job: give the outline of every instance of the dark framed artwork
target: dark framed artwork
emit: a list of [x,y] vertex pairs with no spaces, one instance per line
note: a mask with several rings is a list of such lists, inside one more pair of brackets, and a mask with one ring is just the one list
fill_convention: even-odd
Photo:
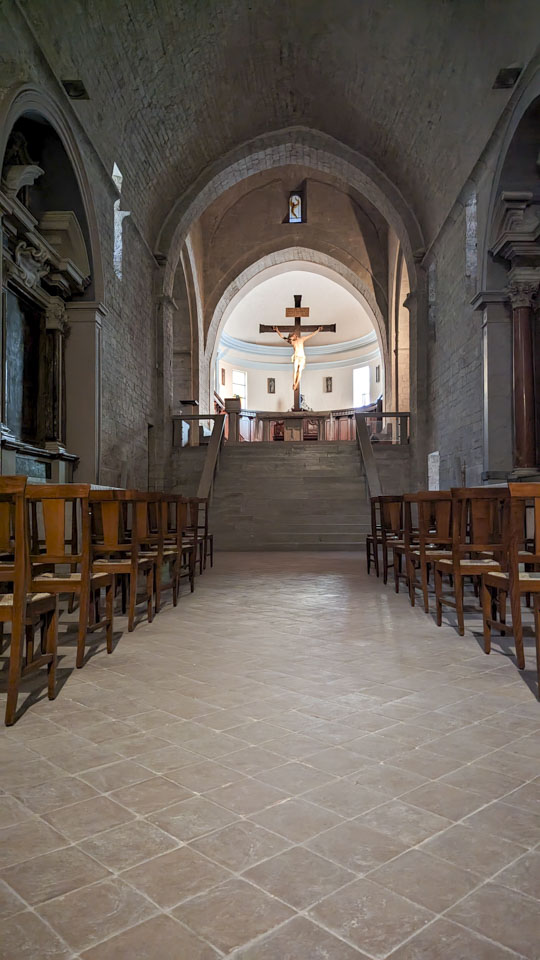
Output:
[[327,393],[332,393],[333,389],[333,378],[331,377],[325,377],[324,380],[324,392]]
[[221,385],[225,386],[226,384],[226,372],[225,368],[221,368]]
[[270,394],[275,394],[275,378],[267,378],[267,393]]
[[380,365],[377,365],[375,371],[375,382],[378,383],[380,382]]

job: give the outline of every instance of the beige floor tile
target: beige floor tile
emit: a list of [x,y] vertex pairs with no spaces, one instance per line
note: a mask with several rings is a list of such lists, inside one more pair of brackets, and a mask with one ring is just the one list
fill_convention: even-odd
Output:
[[243,779],[244,775],[215,761],[209,760],[202,760],[202,762],[175,770],[167,772],[167,778],[195,793],[202,793],[227,784],[237,782]]
[[404,752],[398,757],[393,757],[390,762],[392,766],[416,773],[430,779],[436,779],[461,767],[466,761],[453,758],[441,757],[429,752],[422,748],[416,748],[416,749]]
[[175,770],[181,767],[190,765],[197,761],[198,756],[191,751],[175,745],[169,745],[160,749],[154,750],[138,755],[138,761],[151,771],[157,774],[164,774],[171,770]]
[[292,798],[251,816],[252,820],[266,828],[279,834],[294,842],[302,842],[331,827],[343,821],[340,816],[327,809],[308,802],[301,798]]
[[305,843],[308,848],[358,873],[363,874],[406,851],[407,844],[400,841],[398,836],[389,836],[363,824],[359,819],[345,822],[320,834]]
[[96,790],[88,784],[75,777],[66,777],[61,775],[59,779],[52,780],[30,787],[17,790],[17,795],[22,803],[37,814],[43,815],[53,810],[97,795]]
[[264,745],[266,749],[281,756],[282,758],[295,759],[302,759],[320,750],[322,745],[321,741],[309,736],[298,733],[292,733],[287,736],[268,741]]
[[346,749],[346,747],[338,748],[327,748],[310,755],[308,759],[309,765],[325,772],[339,777],[354,773],[373,764],[373,761],[368,758],[364,758],[353,752]]
[[36,915],[28,911],[12,916],[2,923],[2,935],[0,939],[0,960],[37,960],[66,960],[72,955],[72,951],[53,930]]
[[245,747],[245,741],[233,736],[229,733],[208,731],[203,729],[201,734],[187,741],[184,745],[187,751],[191,751],[198,756],[204,757],[208,759],[216,759]]
[[526,848],[515,843],[463,824],[455,824],[438,835],[427,840],[422,845],[421,850],[481,875],[486,878],[496,873],[524,853]]
[[444,817],[448,819],[457,821],[483,806],[483,800],[479,795],[450,785],[440,781],[425,784],[407,794],[406,802]]
[[269,785],[250,778],[247,778],[236,783],[217,788],[207,793],[206,797],[213,802],[217,803],[240,815],[249,815],[288,798],[288,794]]
[[196,796],[183,801],[156,813],[150,816],[151,821],[161,828],[184,842],[188,841],[225,826],[237,819],[237,815],[203,797]]
[[322,901],[310,910],[310,916],[375,958],[383,958],[405,940],[432,920],[434,915],[423,908],[414,904],[368,880],[362,879],[351,884]]
[[111,879],[75,891],[39,906],[36,910],[77,953],[130,926],[142,922],[157,912],[157,908],[130,886],[119,879]]
[[175,909],[174,916],[195,932],[224,952],[230,951],[269,931],[292,916],[292,911],[286,906],[250,884],[242,880],[232,879],[204,895],[193,898]]
[[81,955],[84,960],[156,960],[157,955],[164,960],[217,960],[218,955],[214,949],[193,934],[173,918],[161,915],[129,929],[92,948]]
[[45,820],[64,834],[70,840],[75,842],[133,819],[133,814],[119,804],[104,796],[97,796],[53,811],[45,816]]
[[504,797],[504,802],[513,806],[516,806],[540,815],[540,781],[538,780],[522,786],[513,792]]
[[324,807],[346,818],[357,816],[382,803],[384,799],[379,792],[363,786],[348,779],[341,779],[310,791],[305,794],[303,799]]
[[284,757],[260,746],[251,746],[228,754],[223,758],[222,762],[226,765],[237,771],[246,775],[254,776],[263,771],[282,764]]
[[0,824],[4,827],[10,826],[28,819],[33,816],[33,812],[30,808],[26,807],[14,797],[6,796],[0,796]]
[[535,769],[531,763],[531,759],[508,751],[503,749],[495,751],[484,757],[477,764],[484,768],[505,774],[509,776],[514,776],[526,781],[531,780],[531,774],[534,775]]
[[79,844],[80,849],[112,870],[119,871],[124,870],[159,854],[164,853],[178,846],[178,841],[154,825],[143,820],[137,820],[98,834],[84,841]]
[[499,873],[496,879],[497,884],[501,884],[510,887],[538,900],[540,900],[540,851],[536,850],[528,853]]
[[364,787],[377,791],[382,795],[382,799],[393,799],[411,791],[427,782],[426,778],[418,774],[392,766],[388,763],[377,763],[348,776],[348,779]]
[[188,798],[193,795],[190,791],[173,782],[167,777],[153,777],[112,792],[110,798],[140,815],[145,815],[156,811]]
[[68,847],[42,855],[13,866],[4,871],[2,876],[16,892],[30,904],[37,904],[62,895],[71,891],[105,878],[109,874],[108,870],[74,847]]
[[27,909],[27,905],[8,885],[4,880],[0,879],[0,922],[8,917]]
[[468,817],[465,822],[474,829],[479,829],[495,836],[510,840],[530,848],[540,842],[540,814],[535,813],[501,801],[496,801]]
[[103,794],[150,778],[152,774],[149,769],[134,761],[128,760],[120,760],[118,762],[83,773],[81,779]]
[[463,900],[449,911],[447,917],[521,954],[531,960],[539,960],[540,902],[531,899],[518,892],[494,883],[488,883]]
[[392,954],[387,960],[512,960],[518,956],[493,942],[477,936],[473,932],[444,919],[440,919],[423,930],[415,936],[407,943]]
[[477,764],[473,764],[461,767],[441,778],[440,782],[475,793],[486,803],[504,796],[520,786],[520,778],[510,777],[498,771],[489,770]]
[[237,872],[241,872],[249,867],[282,851],[289,845],[289,841],[248,820],[241,820],[222,829],[190,843],[190,847],[231,870]]
[[[155,735],[149,734],[137,735],[108,742],[109,749],[114,750],[115,755],[114,759],[127,758],[135,758],[169,746],[171,745],[164,739]],[[104,759],[101,763],[105,763]]]
[[287,792],[292,796],[300,794],[312,789],[325,785],[333,780],[333,776],[316,769],[306,763],[296,762],[290,762],[258,774],[257,779]]
[[457,866],[428,855],[414,848],[404,853],[396,859],[369,873],[369,879],[437,913],[442,913],[484,881],[480,876],[464,870]]
[[391,836],[400,842],[409,845],[415,845],[420,842],[451,825],[451,820],[407,803],[408,795],[400,800],[389,801],[358,818],[359,823],[366,825]]
[[297,917],[287,922],[273,932],[235,954],[235,960],[367,960],[366,956],[353,947],[338,939],[317,925],[303,917]]
[[48,825],[37,819],[31,819],[24,822],[0,829],[0,870],[9,866],[65,846],[68,841]]
[[190,847],[185,846],[153,858],[122,874],[122,878],[158,904],[161,908],[168,909],[188,898],[198,894],[226,880],[230,875],[228,871],[202,856]]
[[52,780],[58,777],[60,773],[58,766],[44,759],[36,759],[28,762],[21,761],[2,765],[2,789],[18,795],[26,788]]
[[246,871],[244,877],[274,896],[301,911],[354,879],[355,875],[342,867],[302,847],[296,846],[261,863]]
[[88,746],[75,750],[64,750],[59,754],[54,756],[53,761],[56,765],[68,773],[75,774],[111,763],[120,759],[119,755],[109,745],[99,746],[90,743]]

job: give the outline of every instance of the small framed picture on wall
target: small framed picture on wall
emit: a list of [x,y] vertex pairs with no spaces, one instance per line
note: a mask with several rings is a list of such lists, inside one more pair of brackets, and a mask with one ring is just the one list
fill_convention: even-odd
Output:
[[378,383],[380,382],[380,365],[377,365],[375,369],[375,382]]
[[225,386],[226,384],[226,372],[225,368],[221,368],[221,385]]
[[326,377],[325,376],[323,385],[324,387],[324,392],[327,393],[332,393],[333,389],[333,378],[331,377]]
[[267,393],[270,394],[275,394],[275,378],[267,378]]

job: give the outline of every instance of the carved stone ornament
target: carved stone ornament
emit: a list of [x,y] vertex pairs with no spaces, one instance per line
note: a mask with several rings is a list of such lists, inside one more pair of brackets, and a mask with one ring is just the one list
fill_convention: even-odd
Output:
[[46,326],[48,330],[56,329],[63,333],[66,331],[67,325],[67,320],[65,304],[60,298],[51,298],[46,309]]
[[530,280],[512,280],[508,286],[508,290],[510,299],[513,309],[533,307],[538,293],[539,285],[538,281]]
[[7,272],[20,281],[23,285],[29,289],[33,289],[50,270],[50,266],[47,262],[48,255],[46,249],[40,249],[22,240],[17,243],[14,253],[14,262],[6,262]]
[[3,173],[3,177],[6,195],[10,198],[15,198],[23,186],[32,186],[37,178],[43,174],[44,170],[37,165],[31,164],[29,165],[14,165],[4,167]]

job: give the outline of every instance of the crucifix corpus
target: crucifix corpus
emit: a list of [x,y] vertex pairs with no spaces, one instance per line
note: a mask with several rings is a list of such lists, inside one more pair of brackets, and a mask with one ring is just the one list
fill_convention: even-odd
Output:
[[336,332],[336,324],[330,324],[317,326],[311,325],[302,326],[302,317],[309,317],[309,308],[301,306],[302,295],[294,295],[295,306],[286,308],[286,318],[294,318],[294,326],[286,326],[279,328],[275,326],[260,324],[259,333],[275,332],[292,346],[294,351],[291,361],[294,365],[293,370],[293,386],[294,396],[293,411],[300,411],[300,385],[301,375],[306,363],[304,342],[322,331]]

